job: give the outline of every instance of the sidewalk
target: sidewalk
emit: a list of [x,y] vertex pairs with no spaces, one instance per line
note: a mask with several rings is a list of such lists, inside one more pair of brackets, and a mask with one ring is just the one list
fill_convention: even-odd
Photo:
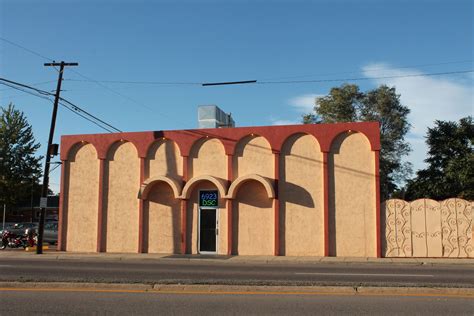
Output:
[[0,258],[26,258],[38,260],[110,260],[114,261],[133,260],[157,261],[166,260],[191,261],[202,261],[219,263],[258,264],[275,264],[282,263],[287,264],[334,263],[351,264],[349,263],[391,264],[438,265],[472,265],[474,268],[474,258],[375,258],[353,257],[304,257],[282,256],[233,256],[211,255],[181,255],[159,254],[133,254],[111,253],[76,253],[51,250],[46,250],[42,255],[38,255],[34,252],[28,252],[20,250],[8,251],[0,251]]

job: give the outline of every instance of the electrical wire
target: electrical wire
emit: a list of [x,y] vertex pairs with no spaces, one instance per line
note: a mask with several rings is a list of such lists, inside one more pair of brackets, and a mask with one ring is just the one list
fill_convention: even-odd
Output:
[[[309,74],[305,75],[287,76],[283,77],[265,78],[260,79],[262,80],[272,80],[289,79],[309,77],[319,76],[325,76],[338,75],[347,74],[362,73],[358,70],[357,71],[353,71],[335,72],[329,73]],[[445,62],[425,64],[417,64],[397,67],[395,68],[391,68],[391,70],[395,70],[411,68],[419,68],[437,66],[455,64],[473,63],[474,60],[469,60]],[[386,68],[376,67],[368,69],[369,72],[381,70],[385,70]]]
[[179,85],[177,86],[184,85],[195,85],[199,86],[203,83],[197,82],[170,82],[148,81],[131,81],[109,80],[104,80],[98,81],[94,80],[74,79],[65,79],[65,81],[80,82],[97,82],[101,83],[122,84],[143,85]]
[[68,110],[77,115],[98,126],[99,127],[111,133],[115,132],[105,127],[100,125],[100,124],[96,122],[91,119],[90,119],[84,115],[75,111],[75,110],[71,108],[67,105],[61,102],[58,103]]
[[[30,84],[28,85],[32,86],[36,86],[45,84],[55,82],[57,82],[57,80],[48,80],[50,81],[46,81]],[[0,92],[4,91],[8,91],[10,89],[6,88],[8,89],[0,89]]]
[[466,70],[445,72],[418,74],[397,75],[391,76],[369,77],[343,78],[335,79],[327,79],[305,80],[300,80],[278,81],[260,81],[256,84],[291,84],[310,83],[333,82],[343,82],[356,81],[371,80],[390,79],[401,78],[416,77],[435,76],[457,74],[462,74],[474,72],[471,68],[470,70]]
[[[74,113],[79,116],[91,122],[105,130],[112,133],[114,130],[118,132],[122,132],[121,130],[102,120],[83,109],[65,98],[59,97],[59,104],[60,104]],[[11,87],[12,88],[32,95],[38,97],[45,99],[51,102],[54,102],[50,97],[55,95],[53,93],[39,89],[20,83],[3,78],[0,78],[0,84]],[[26,90],[28,89],[33,90],[33,91]],[[103,125],[108,126],[104,127]]]
[[96,117],[90,113],[86,111],[64,98],[60,97],[59,99],[63,102],[67,103],[68,105],[72,106],[74,111],[83,113],[88,116],[91,117],[92,117],[97,121],[109,127],[117,132],[122,132],[122,131],[118,129],[104,121]]
[[21,45],[11,41],[5,38],[1,37],[0,36],[0,40],[4,41],[5,42],[9,43],[9,44],[24,50],[39,57],[49,61],[54,62],[53,60],[39,53],[25,47]]
[[[204,83],[194,82],[168,82],[146,81],[131,81],[109,80],[98,81],[87,77],[72,68],[71,71],[82,77],[85,80],[65,79],[69,81],[77,81],[92,82],[111,92],[132,102],[150,110],[157,111],[145,105],[100,83],[132,84],[141,85],[201,85]],[[411,77],[428,76],[468,73],[474,70],[467,70],[465,71],[459,71],[419,74],[393,76],[371,77],[350,78],[340,79],[326,79],[304,80],[272,81],[259,81],[258,84],[277,84],[325,82],[354,81],[384,79]],[[470,59],[471,60],[453,61],[405,66],[401,66],[393,69],[393,70],[400,69],[426,67],[453,64],[472,63],[474,60]],[[14,46],[24,50],[39,57],[49,61],[54,61],[54,60],[21,45],[0,36],[0,39]],[[260,80],[267,80],[291,78],[298,78],[316,76],[320,76],[353,73],[359,73],[354,71],[355,72],[347,72],[331,73],[315,75],[305,75],[274,78],[265,78]],[[373,68],[368,71],[380,70],[380,68]],[[56,68],[57,71],[60,71]]]
[[178,122],[172,117],[159,111],[156,109],[150,107],[145,104],[134,99],[115,90],[101,83],[101,82],[88,77],[73,69],[71,69],[72,72],[89,81],[94,83],[103,88],[133,103],[146,109],[155,114],[157,113],[163,117],[170,119],[170,120]]

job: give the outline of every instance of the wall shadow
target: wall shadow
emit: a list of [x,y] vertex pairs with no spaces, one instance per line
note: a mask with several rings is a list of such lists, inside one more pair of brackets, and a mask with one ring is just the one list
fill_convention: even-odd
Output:
[[336,229],[337,231],[336,222],[336,210],[335,206],[336,202],[335,187],[335,170],[334,155],[339,154],[340,148],[345,137],[338,136],[334,141],[332,145],[331,150],[328,154],[328,180],[329,184],[328,191],[328,220],[329,256],[337,256],[337,238]]
[[[239,255],[243,251],[252,251],[256,253],[266,253],[263,251],[256,251],[255,249],[273,248],[274,240],[273,228],[274,224],[273,217],[273,211],[271,211],[271,221],[267,218],[262,219],[262,213],[255,212],[264,212],[273,209],[273,199],[268,198],[267,193],[264,187],[260,182],[253,180],[249,180],[241,185],[238,189],[233,205],[233,229],[232,254]],[[239,237],[244,231],[247,235],[246,238],[248,244],[242,245],[243,241]],[[248,253],[242,253],[245,255]]]
[[[180,207],[181,201],[175,198],[172,188],[166,182],[157,182],[152,187],[148,195],[148,199],[144,201],[143,234],[144,249],[148,252],[156,246],[150,244],[151,234],[158,234],[164,243],[168,244],[171,238],[172,249],[170,252],[176,254],[180,252],[180,240],[181,236],[180,227],[181,223],[180,212]],[[170,233],[166,234],[163,229],[169,227]],[[160,206],[164,206],[167,210],[164,212],[160,210]],[[151,223],[152,218],[157,223]],[[151,212],[156,212],[159,214],[154,214]]]

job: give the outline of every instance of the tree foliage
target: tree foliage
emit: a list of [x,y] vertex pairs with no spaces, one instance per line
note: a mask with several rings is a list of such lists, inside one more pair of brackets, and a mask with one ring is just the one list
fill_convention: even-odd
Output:
[[43,157],[36,157],[35,154],[41,145],[35,142],[31,126],[22,112],[16,109],[13,104],[9,104],[8,107],[0,107],[0,203],[5,204],[10,207],[19,201],[25,199],[30,195],[33,184],[37,183],[41,173],[40,161]]
[[428,156],[424,161],[428,164],[427,168],[418,171],[416,177],[408,182],[406,191],[405,198],[409,200],[420,198],[431,198],[437,200],[442,200],[447,198],[456,197],[463,198],[469,200],[474,200],[474,126],[472,117],[464,117],[459,122],[445,121],[436,121],[434,128],[428,128],[426,140],[429,149]]
[[380,165],[380,173],[381,195],[382,199],[388,198],[397,188],[397,183],[407,178],[411,172],[411,165],[407,162],[403,162],[402,158],[410,152],[410,147],[404,138],[410,127],[407,117],[410,110],[400,102],[400,95],[396,93],[395,88],[384,85],[366,92],[361,92],[357,85],[345,84],[339,87],[332,88],[327,96],[316,98],[314,112],[303,116],[303,123],[327,123],[369,121],[376,121],[380,123],[381,142]]

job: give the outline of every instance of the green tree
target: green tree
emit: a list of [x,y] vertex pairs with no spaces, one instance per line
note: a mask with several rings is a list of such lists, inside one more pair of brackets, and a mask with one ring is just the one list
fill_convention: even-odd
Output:
[[36,184],[41,174],[40,160],[43,158],[34,155],[41,145],[35,142],[31,126],[22,112],[16,109],[13,104],[9,104],[8,107],[0,107],[0,203],[5,204],[10,208],[18,202],[28,198],[31,193],[32,181]]
[[411,173],[411,164],[402,160],[410,151],[410,147],[404,138],[410,127],[407,117],[410,110],[400,102],[400,95],[396,93],[395,88],[384,85],[366,92],[361,92],[357,85],[345,84],[339,87],[332,88],[327,96],[316,98],[314,112],[303,116],[303,123],[327,123],[369,121],[378,121],[380,125],[381,140],[380,169],[381,199],[387,199],[397,189],[397,185],[407,178]]
[[469,116],[461,119],[458,123],[450,121],[436,121],[434,128],[428,128],[426,140],[429,149],[428,156],[425,161],[428,165],[426,169],[419,170],[415,178],[407,183],[405,198],[409,200],[420,198],[431,198],[437,200],[442,200],[447,198],[456,197],[463,198],[469,200],[474,200],[474,129],[473,118]]

